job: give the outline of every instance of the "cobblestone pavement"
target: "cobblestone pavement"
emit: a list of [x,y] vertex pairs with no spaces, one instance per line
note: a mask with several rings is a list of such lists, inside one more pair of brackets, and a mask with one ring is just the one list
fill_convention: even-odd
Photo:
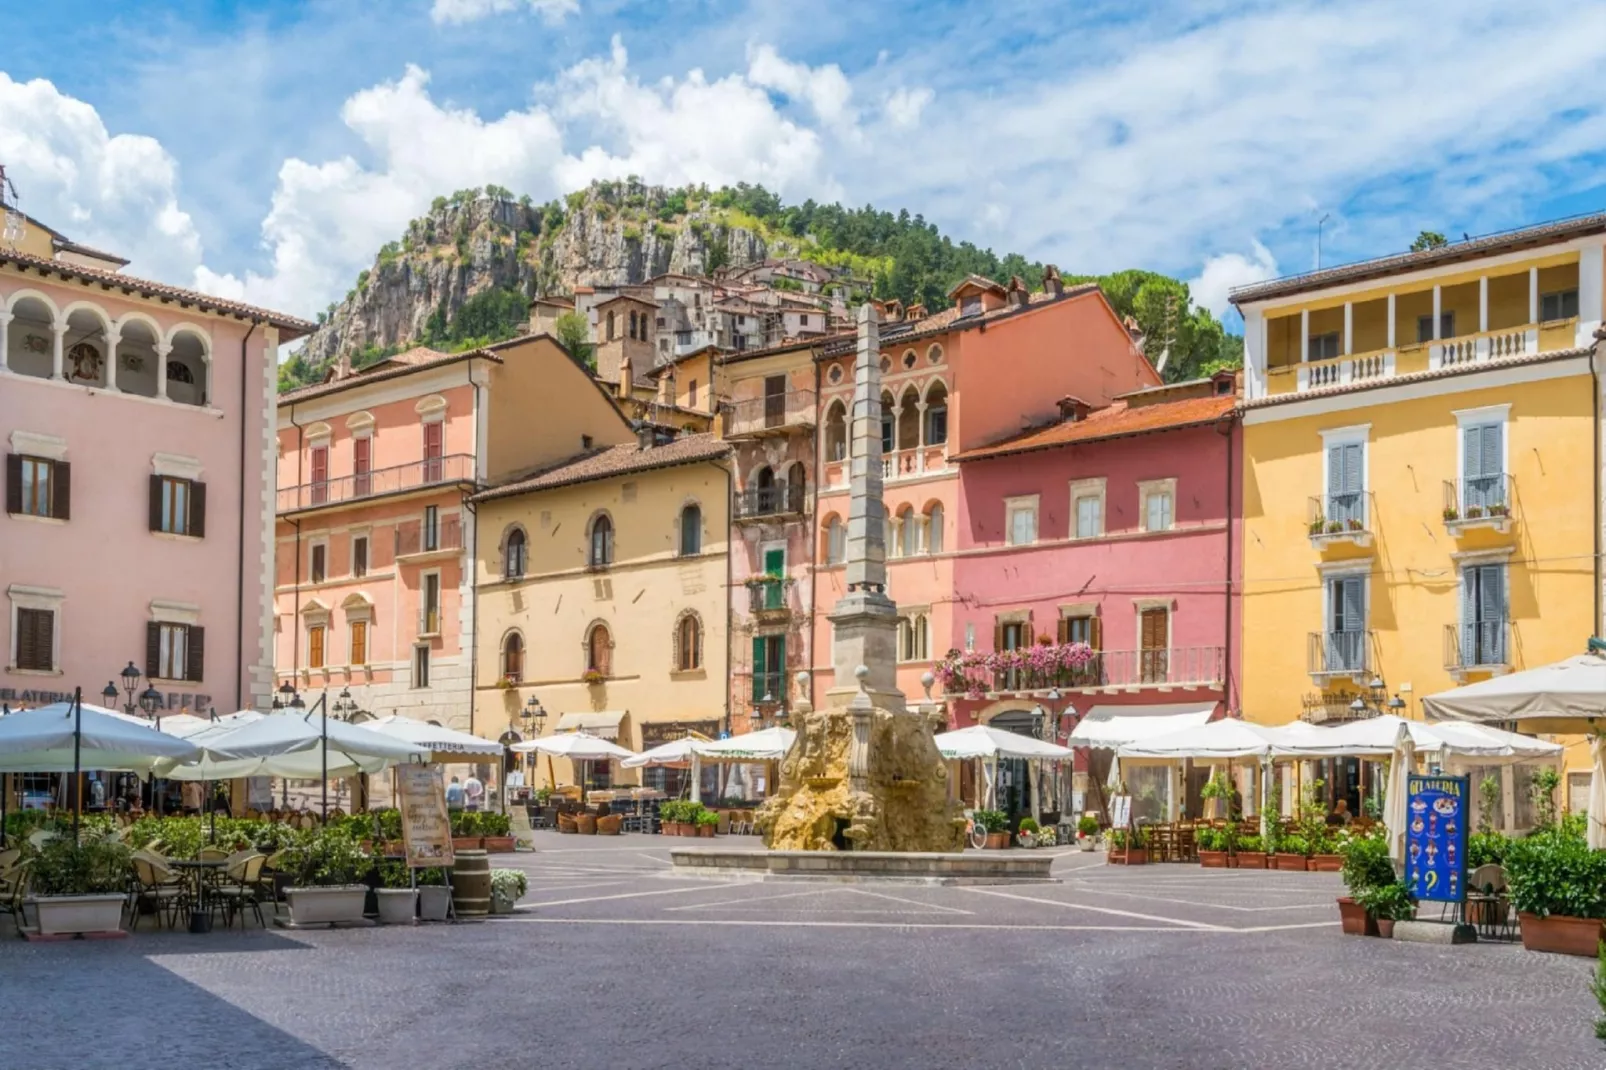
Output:
[[510,859],[530,874],[530,889],[514,917],[467,925],[290,932],[139,933],[123,941],[25,944],[0,920],[0,1069],[180,1067],[691,1068],[1197,1067],[1202,1068],[1602,1068],[1606,1051],[1592,1036],[1591,962],[1494,945],[1448,948],[1340,936],[1335,912],[1336,876],[1205,870],[1190,866],[1104,867],[1100,856],[1064,851],[1055,863],[1061,884],[973,887],[736,882],[667,876],[669,840],[632,836],[595,841],[541,834],[537,852]]

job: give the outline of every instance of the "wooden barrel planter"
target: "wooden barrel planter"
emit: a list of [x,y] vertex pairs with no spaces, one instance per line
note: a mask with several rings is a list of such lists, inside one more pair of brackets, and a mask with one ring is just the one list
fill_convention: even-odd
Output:
[[491,887],[491,869],[488,853],[482,850],[456,851],[456,860],[451,873],[454,911],[460,917],[474,917],[487,915],[490,909]]

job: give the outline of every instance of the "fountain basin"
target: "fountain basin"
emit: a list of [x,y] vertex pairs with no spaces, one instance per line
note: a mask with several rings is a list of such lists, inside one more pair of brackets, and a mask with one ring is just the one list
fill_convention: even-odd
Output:
[[677,848],[670,851],[674,875],[789,881],[850,882],[896,882],[946,885],[1028,883],[1058,883],[1050,874],[1053,857],[1034,852],[900,852],[869,851],[742,851],[713,848]]

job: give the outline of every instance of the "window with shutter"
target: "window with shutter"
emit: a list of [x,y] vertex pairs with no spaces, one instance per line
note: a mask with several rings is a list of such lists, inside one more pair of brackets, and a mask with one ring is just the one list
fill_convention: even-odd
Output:
[[50,671],[54,670],[54,610],[18,608],[16,612],[17,632],[16,644],[17,648],[16,668],[37,671]]
[[1364,445],[1358,441],[1333,444],[1328,449],[1328,486],[1325,516],[1329,522],[1337,522],[1348,528],[1365,525],[1364,494]]
[[366,496],[371,493],[371,456],[372,440],[368,437],[353,438],[353,461],[354,481],[353,492],[356,497]]
[[325,625],[313,625],[308,628],[308,654],[307,659],[308,667],[314,669],[322,669],[325,664]]
[[1164,608],[1155,607],[1143,609],[1140,614],[1141,678],[1144,683],[1163,683],[1167,680],[1169,645],[1169,611]]
[[444,424],[440,420],[424,424],[424,482],[439,482],[443,477],[443,469],[442,465]]
[[1462,619],[1461,662],[1462,666],[1506,665],[1506,635],[1508,619],[1506,584],[1506,567],[1501,565],[1467,567],[1463,572],[1461,615]]
[[349,663],[353,666],[360,666],[368,664],[367,639],[367,621],[360,620],[351,622],[350,627],[350,644]]
[[191,625],[187,628],[186,641],[186,681],[201,683],[204,678],[204,635],[205,631],[203,627]]
[[323,583],[327,574],[327,546],[322,543],[317,543],[310,546],[309,569],[309,580],[313,583]]
[[196,488],[200,485],[190,480],[164,476],[151,476],[150,488],[151,530],[163,533],[181,535],[197,535],[194,521],[197,511]]
[[157,623],[157,667],[156,678],[168,680],[187,680],[189,676],[187,660],[189,629],[187,625],[170,623]]
[[328,445],[314,445],[309,452],[311,475],[310,495],[312,504],[322,504],[328,501]]
[[1487,510],[1490,506],[1505,505],[1504,454],[1503,442],[1504,427],[1501,422],[1464,427],[1462,456],[1463,470],[1463,514],[1467,516],[1483,515],[1473,510]]
[[26,455],[12,454],[7,457],[7,512],[15,514],[66,519],[65,494],[59,473],[66,469],[66,463]]
[[352,542],[352,574],[354,578],[361,578],[367,576],[369,559],[369,540],[367,536],[354,536]]
[[1328,636],[1328,671],[1359,671],[1364,669],[1365,637],[1365,581],[1363,577],[1341,577],[1329,581],[1329,603],[1331,626]]

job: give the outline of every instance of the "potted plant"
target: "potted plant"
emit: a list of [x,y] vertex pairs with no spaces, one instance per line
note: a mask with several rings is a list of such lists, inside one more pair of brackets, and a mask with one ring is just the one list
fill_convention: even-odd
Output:
[[1550,829],[1508,843],[1505,867],[1511,903],[1518,912],[1523,946],[1529,950],[1595,956],[1602,937],[1602,918],[1606,918],[1606,851],[1591,851],[1581,836],[1568,829]]
[[1309,850],[1308,869],[1314,872],[1341,872],[1343,861],[1339,843],[1330,830],[1320,827],[1306,832],[1307,845]]
[[1009,847],[1008,815],[1002,810],[978,809],[974,813],[974,820],[982,825],[987,834],[984,846],[987,849],[1005,849]]
[[65,834],[43,843],[30,865],[32,901],[40,935],[120,932],[131,872],[132,851],[120,841],[95,837],[76,843]]
[[719,821],[719,814],[714,810],[700,809],[695,818],[696,835],[700,838],[715,838]]
[[1443,511],[1443,518],[1445,522],[1454,522],[1460,519],[1459,511],[1454,507],[1446,507]]
[[1092,851],[1096,844],[1096,840],[1099,830],[1099,826],[1097,818],[1090,814],[1085,814],[1077,821],[1078,841],[1082,851]]
[[1230,849],[1232,845],[1231,831],[1226,828],[1202,828],[1197,831],[1195,839],[1200,862],[1202,868],[1227,868]]
[[1509,896],[1504,888],[1498,888],[1488,882],[1475,886],[1473,874],[1484,865],[1504,865],[1509,841],[1503,834],[1490,830],[1475,833],[1469,836],[1467,858],[1468,880],[1467,892],[1480,894],[1478,898],[1469,898],[1466,905],[1468,922],[1476,926],[1491,926],[1503,923],[1508,915],[1510,907]]
[[404,863],[396,861],[384,861],[377,866],[378,885],[374,891],[376,897],[378,919],[383,924],[415,924],[417,909],[417,893],[413,886],[411,873]]
[[491,870],[491,914],[512,914],[517,901],[527,892],[527,877],[523,870],[501,868]]
[[1415,906],[1404,883],[1397,881],[1390,882],[1367,890],[1357,896],[1357,901],[1369,916],[1376,919],[1378,935],[1384,938],[1392,938],[1395,921],[1409,919],[1414,916]]
[[484,850],[491,853],[508,853],[514,851],[517,842],[511,833],[511,818],[506,814],[493,811],[486,811],[478,814],[478,826]]
[[421,921],[447,921],[451,906],[451,890],[446,870],[439,867],[420,868],[416,875],[418,898],[418,915]]
[[1035,848],[1038,844],[1038,836],[1040,832],[1040,825],[1036,820],[1030,817],[1025,817],[1020,822],[1017,828],[1016,841],[1022,848]]
[[1302,835],[1291,834],[1280,838],[1276,846],[1275,861],[1275,868],[1282,871],[1305,872],[1307,867],[1308,844]]
[[1309,535],[1312,537],[1320,536],[1325,531],[1325,522],[1323,518],[1319,517],[1310,522],[1308,529]]
[[1349,895],[1338,899],[1342,932],[1353,935],[1377,935],[1376,918],[1368,913],[1360,901],[1364,894],[1374,888],[1395,882],[1396,878],[1388,853],[1387,842],[1382,834],[1352,836],[1340,848],[1342,861],[1340,872]]
[[602,672],[596,669],[590,669],[582,674],[582,681],[589,686],[598,686],[604,684],[606,677]]
[[1267,857],[1259,834],[1240,837],[1237,841],[1235,847],[1234,859],[1238,868],[1261,869],[1267,868]]
[[476,850],[481,848],[481,836],[480,831],[482,814],[477,811],[455,811],[449,816],[452,828],[454,849]]
[[1056,827],[1045,825],[1033,836],[1037,847],[1049,847],[1056,846],[1058,842],[1058,836]]
[[294,882],[284,890],[290,905],[292,926],[327,925],[363,922],[367,887],[362,882],[372,869],[373,859],[362,851],[357,840],[345,828],[334,827],[313,830],[286,852],[283,861]]
[[1509,506],[1506,504],[1493,504],[1488,507],[1488,511],[1491,516],[1501,517],[1505,517],[1509,515]]
[[1134,830],[1111,830],[1108,834],[1110,848],[1107,853],[1106,861],[1110,864],[1139,865],[1147,863],[1146,836],[1142,829]]

